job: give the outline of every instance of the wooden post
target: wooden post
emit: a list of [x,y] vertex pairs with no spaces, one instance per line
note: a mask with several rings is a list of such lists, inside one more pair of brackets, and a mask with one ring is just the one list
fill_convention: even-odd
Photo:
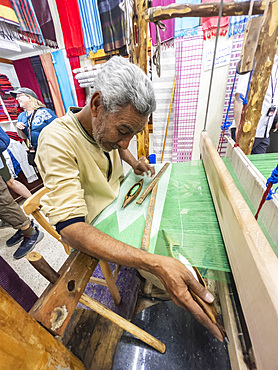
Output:
[[245,118],[245,122],[250,122],[251,126],[250,130],[247,132],[240,132],[239,146],[245,154],[250,154],[255,138],[256,130],[261,114],[261,110],[264,98],[268,85],[273,63],[274,56],[276,51],[278,38],[278,0],[270,3],[266,18],[261,30],[255,55],[256,61],[256,66],[252,78],[248,98],[248,103]]
[[0,347],[1,369],[35,369],[39,370],[52,369],[84,369],[83,364],[69,351],[46,330],[39,324],[18,304],[0,287],[0,327],[1,345]]
[[[147,0],[138,0],[134,2],[133,28],[134,35],[133,36],[133,43],[131,47],[130,53],[131,57],[131,61],[139,66],[147,74],[147,30],[148,24],[144,18],[144,12],[147,8]],[[137,135],[137,142],[138,158],[144,157],[148,158],[149,152],[149,132],[148,125],[147,123],[143,131]]]

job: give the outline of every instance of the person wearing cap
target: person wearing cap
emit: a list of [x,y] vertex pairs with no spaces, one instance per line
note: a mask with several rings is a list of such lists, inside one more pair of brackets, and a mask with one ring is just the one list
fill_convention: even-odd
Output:
[[147,123],[149,115],[156,109],[154,91],[150,80],[140,68],[122,57],[113,56],[97,74],[94,81],[94,90],[85,107],[69,111],[66,116],[54,120],[40,135],[37,154],[35,160],[45,185],[50,191],[41,198],[42,210],[61,235],[64,241],[74,248],[99,259],[144,270],[156,276],[163,284],[174,302],[190,312],[218,338],[222,340],[221,333],[191,296],[188,287],[207,302],[212,302],[214,298],[201,284],[197,282],[189,270],[179,261],[173,258],[153,254],[133,247],[111,237],[92,226],[91,222],[100,212],[117,198],[123,174],[121,159],[129,163],[136,175],[154,174],[154,168],[142,159],[136,160],[128,149],[131,138],[142,131]]
[[38,138],[42,130],[57,117],[55,113],[50,109],[46,108],[46,107],[38,98],[34,91],[28,88],[20,88],[9,93],[15,98],[16,98],[19,103],[20,107],[25,110],[18,116],[17,128],[18,134],[21,138],[29,140],[29,148],[36,150],[37,146]]

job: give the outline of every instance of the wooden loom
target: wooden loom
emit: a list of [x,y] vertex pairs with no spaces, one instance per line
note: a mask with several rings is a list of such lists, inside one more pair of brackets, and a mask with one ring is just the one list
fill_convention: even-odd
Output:
[[[276,348],[278,337],[278,288],[277,284],[278,272],[278,261],[253,215],[235,185],[227,169],[212,144],[207,133],[203,132],[201,140],[201,152],[204,165],[218,218],[240,299],[259,369],[275,369],[278,362],[278,354]],[[98,261],[81,253],[73,253],[59,272],[60,277],[54,285],[50,285],[41,298],[34,306],[32,311],[38,319],[44,318],[43,323],[51,332],[61,333],[68,320],[68,308],[72,312],[76,303],[80,299],[84,285],[91,275]],[[10,348],[11,344],[16,340],[18,348],[22,348],[20,342],[25,343],[23,349],[18,350],[18,358],[23,361],[24,348],[39,348],[41,356],[51,362],[72,368],[82,368],[82,364],[68,351],[52,338],[50,334],[42,328],[1,291],[0,315],[1,321],[1,330],[5,339],[5,348]],[[218,283],[219,292],[225,327],[230,341],[229,350],[232,369],[247,369],[241,351],[236,324],[227,286],[223,283]],[[13,334],[10,324],[17,325],[9,314],[10,323],[6,320],[8,312],[16,311],[16,318],[22,323],[28,322],[28,330],[30,334],[24,333],[24,323],[20,333]],[[67,310],[56,310],[55,294],[60,302],[59,307],[67,307]],[[74,272],[68,273],[73,266],[73,259],[79,268]],[[80,269],[80,265],[85,263],[86,269]],[[60,326],[54,328],[53,324],[61,322]],[[30,362],[31,349],[29,349],[30,356],[25,356]],[[40,368],[43,369],[46,362],[37,362],[43,364]],[[246,157],[242,152],[242,158]],[[80,275],[81,270],[85,272]]]
[[[206,132],[203,131],[200,144],[202,157],[215,208],[225,245],[247,326],[251,339],[258,369],[276,369],[278,361],[277,343],[278,339],[278,260],[261,229],[258,224],[213,145]],[[238,340],[232,311],[229,306],[228,292],[223,292],[223,287],[219,287],[225,327],[231,342],[229,349],[232,368],[245,368],[238,353],[237,344]],[[245,160],[245,155],[241,151],[241,159],[237,156],[239,161]],[[278,218],[278,207],[275,214],[276,222]]]

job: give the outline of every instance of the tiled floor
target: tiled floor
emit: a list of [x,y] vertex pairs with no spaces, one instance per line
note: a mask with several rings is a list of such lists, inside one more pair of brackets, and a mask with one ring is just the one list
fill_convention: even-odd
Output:
[[[30,286],[37,295],[40,296],[48,284],[48,281],[37,272],[29,263],[25,257],[19,260],[15,260],[13,257],[13,254],[20,244],[7,248],[5,242],[17,231],[10,227],[9,227],[7,228],[0,228],[0,254],[26,283]],[[67,258],[67,254],[65,253],[62,245],[40,227],[41,230],[44,231],[44,237],[41,242],[38,243],[33,251],[39,252],[50,265],[56,270],[58,270]]]

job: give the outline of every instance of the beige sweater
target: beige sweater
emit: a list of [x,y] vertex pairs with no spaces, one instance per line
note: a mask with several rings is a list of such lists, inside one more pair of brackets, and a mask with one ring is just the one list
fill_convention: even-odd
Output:
[[112,164],[112,174],[108,183],[107,176],[109,164],[108,158],[87,133],[80,124],[73,113],[69,112],[66,116],[56,119],[41,132],[38,143],[38,148],[36,158],[36,162],[45,186],[50,190],[41,200],[43,207],[42,209],[52,225],[76,217],[85,216],[85,221],[89,223],[107,206],[118,196],[120,182],[123,178],[123,171],[118,151],[115,150],[109,153]]

